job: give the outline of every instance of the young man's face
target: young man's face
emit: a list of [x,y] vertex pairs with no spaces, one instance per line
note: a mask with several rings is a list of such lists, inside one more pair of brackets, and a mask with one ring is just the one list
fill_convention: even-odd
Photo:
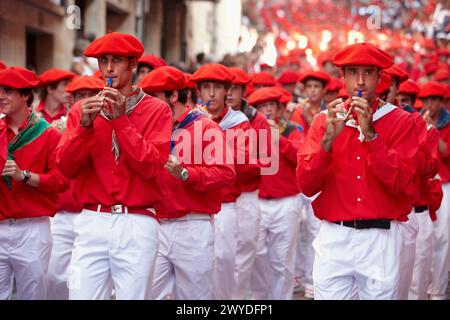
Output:
[[138,68],[136,83],[140,83],[145,76],[153,70],[153,68],[145,64],[141,64]]
[[73,93],[74,103],[88,98],[96,95],[99,92],[92,90],[79,90]]
[[275,119],[278,115],[278,102],[276,101],[269,101],[267,102],[261,103],[257,105],[257,109],[268,119]]
[[437,116],[441,108],[443,100],[442,97],[433,96],[422,99],[421,98],[424,108],[430,112],[430,116],[433,117]]
[[228,91],[227,97],[226,100],[226,105],[231,107],[235,110],[240,110],[241,108],[241,104],[244,94],[244,90],[243,86],[239,85],[232,85]]
[[65,88],[70,81],[66,79],[58,82],[56,87],[54,90],[51,86],[47,86],[47,89],[48,95],[53,97],[58,103],[63,104],[70,103],[72,99],[71,94],[65,91]]
[[357,96],[358,91],[361,91],[362,95],[362,98],[366,99],[370,103],[376,99],[376,90],[377,84],[379,80],[379,71],[377,67],[373,66],[366,66],[358,65],[356,66],[345,66],[343,69],[343,78],[346,89],[350,96]]
[[108,79],[112,76],[113,82],[112,87],[118,89],[125,87],[127,84],[131,83],[132,74],[137,65],[136,59],[127,57],[111,55],[105,55],[105,56],[98,58],[98,64],[106,87],[108,83]]
[[208,112],[215,113],[221,111],[225,106],[225,100],[227,96],[228,91],[224,83],[217,82],[211,81],[201,82],[199,87],[199,91],[200,97],[204,104],[209,103],[207,107]]
[[406,94],[401,93],[396,95],[396,102],[397,102],[399,106],[407,106],[405,105],[413,106],[414,104],[414,102],[412,97],[413,96]]
[[308,97],[311,102],[315,103],[319,103],[324,97],[326,89],[325,89],[324,85],[321,81],[313,79],[310,79],[305,82],[305,86],[304,88],[306,96]]
[[283,84],[282,87],[286,90],[292,94],[295,92],[296,84],[297,83],[293,83],[289,84]]
[[336,99],[337,99],[339,91],[337,90],[333,91],[326,91],[325,96],[324,98],[327,103],[329,103],[335,100]]
[[0,112],[6,115],[7,117],[12,115],[19,111],[23,108],[28,108],[27,104],[27,100],[29,96],[25,96],[21,95],[19,91],[15,89],[0,86]]

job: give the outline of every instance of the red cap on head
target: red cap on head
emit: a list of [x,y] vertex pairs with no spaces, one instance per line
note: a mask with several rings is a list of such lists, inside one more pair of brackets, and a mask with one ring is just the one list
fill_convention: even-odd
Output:
[[420,92],[418,96],[418,98],[424,98],[432,96],[438,96],[443,97],[445,96],[447,92],[447,88],[445,86],[440,83],[433,81],[429,81],[422,86]]
[[1,60],[0,61],[0,71],[7,68],[6,64]]
[[68,93],[73,93],[77,91],[84,90],[101,91],[104,87],[105,86],[103,81],[97,77],[93,76],[81,76],[76,78],[65,87],[65,91],[70,92]]
[[322,71],[308,71],[310,72],[303,73],[300,78],[299,80],[300,82],[305,83],[307,80],[312,79],[321,81],[325,83],[325,87],[329,82],[330,80],[330,76],[326,73]]
[[392,81],[391,76],[387,74],[387,73],[383,71],[377,85],[376,90],[376,94],[379,95],[386,93],[390,90],[390,85],[391,87]]
[[262,103],[270,101],[279,101],[282,94],[281,92],[277,90],[273,87],[263,87],[265,88],[260,88],[254,91],[247,99],[248,103],[251,105],[255,106]]
[[395,78],[401,83],[405,81],[409,78],[408,74],[402,69],[398,66],[396,65],[392,65],[391,67],[384,70],[387,74],[393,78]]
[[293,84],[297,83],[299,79],[299,75],[297,72],[291,71],[286,71],[281,74],[282,75],[278,78],[278,82],[281,84]]
[[196,89],[195,82],[192,81],[192,75],[188,73],[184,73],[185,79],[186,88],[193,90]]
[[437,71],[439,67],[437,62],[433,61],[429,61],[425,63],[424,67],[426,75],[428,75]]
[[336,54],[333,61],[336,66],[341,67],[347,65],[366,65],[375,66],[381,69],[387,69],[393,65],[393,58],[389,54],[373,45],[373,44],[366,42],[361,43],[356,43],[348,46],[342,49],[338,52]]
[[338,98],[340,98],[344,100],[348,99],[349,97],[349,95],[346,89],[344,87],[340,89],[338,93]]
[[263,71],[264,72],[255,73],[252,78],[252,83],[255,85],[271,86],[275,86],[277,84],[276,83],[275,79],[271,73]]
[[271,87],[271,88],[276,90],[280,92],[281,94],[280,99],[279,97],[279,102],[283,104],[286,104],[293,100],[293,95],[288,91],[285,89],[281,87],[275,86],[276,87]]
[[233,73],[235,77],[233,81],[232,80],[232,84],[236,85],[240,85],[244,86],[249,84],[251,81],[251,77],[243,70],[239,68],[238,68],[233,67],[228,69]]
[[434,75],[434,80],[439,81],[446,81],[446,80],[450,79],[450,74],[448,70],[446,69],[439,69]]
[[62,80],[68,79],[69,80],[73,79],[76,75],[75,73],[60,69],[56,68],[53,68],[46,71],[39,76],[41,83],[42,87]]
[[8,67],[0,72],[0,86],[3,86],[15,89],[21,89],[34,88],[38,86],[40,82],[38,76],[33,72],[29,70],[22,67]]
[[178,69],[174,67],[168,66],[164,66],[153,70],[145,76],[138,86],[142,88],[146,92],[156,92],[167,91],[180,90],[186,88],[185,80],[185,76],[183,72]]
[[414,82],[412,80],[408,80],[402,83],[401,83],[397,92],[399,94],[405,94],[417,96],[418,95],[420,91],[420,87]]
[[94,41],[86,48],[84,52],[85,56],[97,58],[108,54],[120,56],[131,57],[135,57],[139,59],[142,55],[144,51],[144,47],[142,43],[135,37],[131,35],[117,32],[111,32],[99,38]]
[[233,73],[226,66],[219,64],[205,64],[198,69],[192,76],[192,81],[196,82],[203,81],[215,81],[228,83],[232,83],[235,77]]
[[159,57],[149,54],[150,55],[145,55],[141,57],[138,61],[138,63],[146,64],[150,66],[155,69],[164,66],[168,65],[167,64],[165,60]]
[[343,83],[341,79],[333,77],[331,77],[329,82],[326,87],[327,92],[338,91],[342,88],[343,88]]

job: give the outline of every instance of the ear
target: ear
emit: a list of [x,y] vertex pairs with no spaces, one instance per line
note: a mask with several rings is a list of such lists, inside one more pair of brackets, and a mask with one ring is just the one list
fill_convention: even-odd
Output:
[[138,64],[137,59],[136,57],[130,57],[129,62],[130,69],[132,70],[136,69]]
[[178,91],[174,90],[172,93],[172,94],[169,99],[170,103],[173,104],[177,102],[178,101],[178,97],[179,95]]

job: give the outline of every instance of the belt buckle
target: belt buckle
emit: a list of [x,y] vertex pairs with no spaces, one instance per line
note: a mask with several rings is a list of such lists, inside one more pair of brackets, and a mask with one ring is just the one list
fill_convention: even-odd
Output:
[[359,229],[358,220],[353,220],[353,224],[355,229]]
[[121,205],[113,205],[115,206],[111,206],[111,214],[122,214],[123,212],[123,207],[125,206]]
[[19,219],[9,218],[9,223],[10,225],[15,224],[19,221],[17,220]]

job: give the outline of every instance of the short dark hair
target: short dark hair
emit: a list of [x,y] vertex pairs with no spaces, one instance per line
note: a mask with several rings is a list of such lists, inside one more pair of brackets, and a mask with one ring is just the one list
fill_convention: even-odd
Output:
[[[185,89],[177,90],[178,94],[178,101],[181,103],[186,104],[187,102],[188,94],[188,90],[187,88],[183,88]],[[173,93],[173,91],[164,91],[165,96],[168,100],[170,97]]]
[[303,80],[303,81],[306,87],[306,83],[311,80],[314,80],[320,82],[322,84],[323,88],[325,88],[327,84],[326,82],[315,77],[307,77],[307,78]]
[[211,80],[202,80],[198,82],[197,83],[197,88],[200,88],[203,83],[207,82],[211,82],[221,84],[225,87],[226,90],[229,90],[231,87],[231,83],[221,81]]
[[143,67],[146,67],[150,69],[150,72],[154,70],[154,69],[151,65],[144,63],[140,62],[142,63],[138,63],[137,70],[138,75],[140,71]]
[[31,107],[32,103],[33,103],[34,99],[33,89],[29,88],[24,88],[26,89],[18,89],[20,95],[25,96],[29,96],[28,100],[27,98],[27,103],[28,107]]

